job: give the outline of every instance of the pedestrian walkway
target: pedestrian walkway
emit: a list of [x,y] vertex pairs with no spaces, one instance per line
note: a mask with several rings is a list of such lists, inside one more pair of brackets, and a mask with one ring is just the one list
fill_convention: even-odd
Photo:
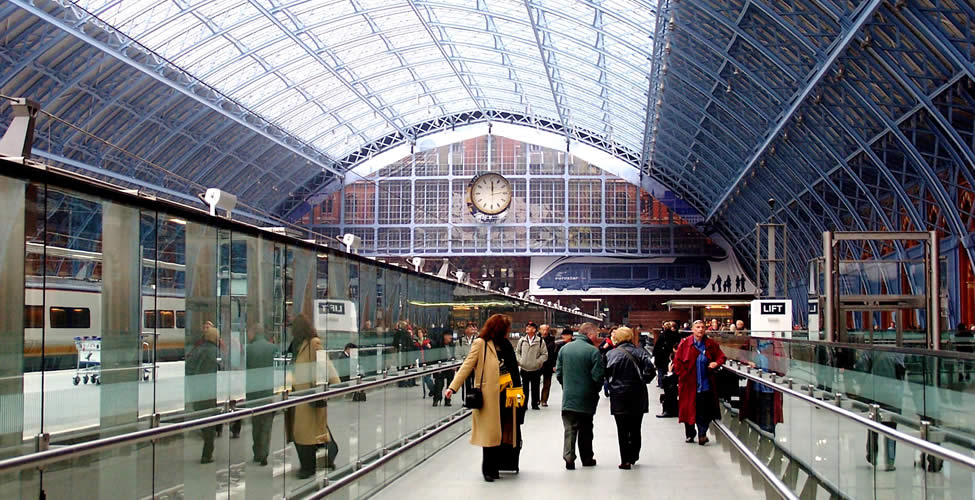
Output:
[[523,430],[524,446],[521,456],[521,471],[519,475],[503,474],[501,479],[492,483],[484,482],[480,472],[481,448],[468,444],[468,433],[372,497],[380,500],[396,500],[442,498],[472,499],[493,497],[508,500],[525,499],[538,500],[557,498],[561,500],[580,499],[651,498],[655,500],[722,497],[738,499],[765,498],[751,486],[749,475],[742,475],[740,468],[714,440],[705,447],[684,442],[683,427],[674,419],[656,419],[653,414],[658,412],[658,388],[651,386],[651,413],[645,416],[642,427],[643,445],[639,462],[629,471],[618,469],[619,459],[615,422],[609,411],[609,400],[602,397],[594,421],[594,448],[597,467],[581,467],[577,459],[575,471],[565,470],[562,458],[562,426],[560,414],[561,390],[554,381],[549,408],[528,412]]

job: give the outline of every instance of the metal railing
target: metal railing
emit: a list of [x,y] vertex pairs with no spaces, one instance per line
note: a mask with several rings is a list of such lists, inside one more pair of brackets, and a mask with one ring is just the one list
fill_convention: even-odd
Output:
[[[364,381],[360,378],[357,383],[338,388],[330,389],[326,386],[324,391],[300,396],[292,396],[287,390],[282,394],[283,400],[251,408],[235,408],[228,412],[192,420],[169,424],[159,425],[159,414],[153,414],[151,421],[152,428],[66,446],[48,449],[29,454],[0,461],[0,474],[4,474],[34,468],[39,469],[51,464],[95,453],[148,441],[153,441],[191,431],[227,423],[261,414],[275,412],[318,401],[324,401],[345,395],[458,368],[463,363],[459,361],[393,376],[387,376],[374,380]],[[45,440],[39,436],[39,441]]]
[[[742,377],[767,386],[777,391],[833,413],[857,423],[873,432],[905,443],[918,449],[923,453],[960,464],[975,472],[975,458],[970,457],[908,434],[896,430],[879,422],[841,407],[816,398],[809,394],[793,388],[794,384],[793,379],[787,379],[787,385],[778,384],[778,377],[774,375],[763,377],[730,365],[726,363],[723,368],[729,370]],[[816,390],[809,385],[800,387],[809,390]]]
[[785,500],[800,500],[783,481],[763,463],[759,457],[729,429],[719,420],[716,420],[713,424],[721,433],[724,437],[761,476],[772,489]]

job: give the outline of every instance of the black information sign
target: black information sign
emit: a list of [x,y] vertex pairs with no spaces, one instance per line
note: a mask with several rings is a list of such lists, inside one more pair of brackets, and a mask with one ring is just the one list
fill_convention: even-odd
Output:
[[809,314],[819,314],[818,301],[812,301],[808,302],[808,308]]
[[340,302],[328,302],[319,304],[319,314],[330,314],[345,315],[345,304]]
[[761,304],[761,315],[785,315],[786,305],[784,302],[766,302]]

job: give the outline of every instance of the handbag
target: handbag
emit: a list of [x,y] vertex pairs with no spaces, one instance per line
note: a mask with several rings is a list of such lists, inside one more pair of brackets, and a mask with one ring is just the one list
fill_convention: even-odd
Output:
[[484,350],[482,358],[482,374],[480,382],[476,387],[469,389],[465,397],[464,406],[470,409],[481,409],[484,403],[483,394],[480,385],[483,384],[484,373],[485,369],[484,364],[486,361],[486,352],[487,348],[486,341],[484,341]]
[[326,467],[331,468],[335,468],[335,460],[339,452],[339,448],[334,435],[331,431],[329,426],[325,426],[329,435],[329,440],[325,443],[326,453]]

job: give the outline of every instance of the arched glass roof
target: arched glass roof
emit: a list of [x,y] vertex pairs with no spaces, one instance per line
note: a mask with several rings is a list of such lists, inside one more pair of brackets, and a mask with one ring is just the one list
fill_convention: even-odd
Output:
[[152,0],[80,0],[75,4],[242,105],[334,159],[341,159],[377,139],[396,134],[410,140],[410,128],[439,116],[502,110],[561,124],[566,131],[583,130],[636,152],[643,149],[655,16],[649,2],[634,0],[335,0],[216,0],[194,1]]
[[[752,238],[756,223],[772,219],[789,225],[789,283],[800,283],[807,260],[820,254],[819,233],[826,230],[937,230],[973,265],[975,255],[975,0],[520,0],[305,0],[8,0],[0,5],[0,87],[5,95],[32,97],[61,121],[39,123],[35,148],[40,157],[114,180],[193,200],[201,187],[219,187],[238,194],[259,213],[295,218],[347,171],[417,141],[418,155],[432,134],[470,125],[510,123],[570,138],[565,150],[591,146],[669,187],[703,214],[709,226],[725,234],[746,266],[757,261]],[[907,260],[915,250],[904,245],[848,245],[841,251],[849,258],[890,257]],[[767,199],[779,201],[770,212]]]

